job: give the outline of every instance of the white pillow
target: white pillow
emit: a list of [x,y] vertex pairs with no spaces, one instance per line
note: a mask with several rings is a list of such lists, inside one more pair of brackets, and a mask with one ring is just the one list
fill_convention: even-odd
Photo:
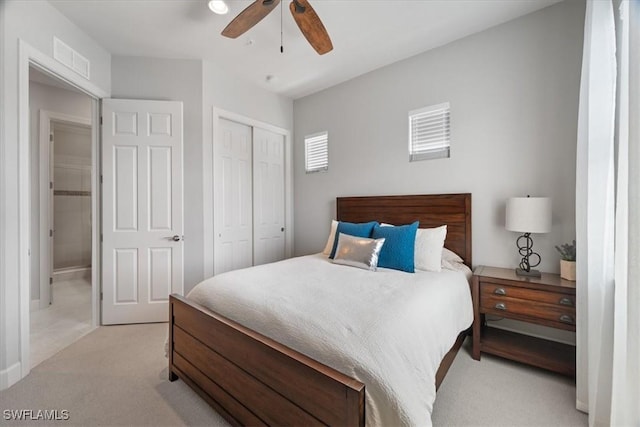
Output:
[[446,237],[447,225],[434,228],[420,228],[417,230],[415,244],[415,268],[417,269],[437,272],[441,271],[442,266],[444,242]]
[[444,247],[442,251],[442,267],[451,268],[452,265],[459,264],[463,264],[464,260],[454,252]]
[[456,253],[444,247],[443,249],[442,258],[444,260],[457,263],[464,263],[464,260]]
[[332,220],[329,236],[325,247],[323,251],[323,255],[329,256],[331,253],[335,240],[335,236],[338,224],[338,221],[334,220]]

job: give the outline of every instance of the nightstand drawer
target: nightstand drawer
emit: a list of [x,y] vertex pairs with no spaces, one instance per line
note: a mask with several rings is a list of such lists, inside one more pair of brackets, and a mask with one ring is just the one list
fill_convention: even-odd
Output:
[[536,290],[493,283],[482,282],[481,285],[481,295],[488,295],[503,296],[529,300],[551,304],[560,305],[566,307],[575,307],[575,295],[571,295],[559,293]]
[[492,327],[489,316],[495,316],[572,332],[576,332],[576,283],[562,279],[558,274],[544,273],[539,278],[518,276],[514,269],[485,266],[479,266],[475,269],[472,284],[472,293],[474,312],[472,357],[479,361],[482,353],[492,354],[575,377],[576,355],[575,346]]
[[524,316],[530,319],[542,319],[570,327],[575,327],[575,309],[558,305],[516,298],[481,293],[481,298],[480,305],[483,312],[510,317]]

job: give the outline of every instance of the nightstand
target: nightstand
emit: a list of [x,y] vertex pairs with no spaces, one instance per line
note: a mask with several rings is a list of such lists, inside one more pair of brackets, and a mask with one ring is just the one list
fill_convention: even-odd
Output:
[[473,359],[480,360],[481,351],[567,375],[575,377],[575,347],[565,344],[486,326],[485,315],[488,314],[575,332],[576,328],[575,317],[575,282],[564,280],[558,274],[543,273],[541,278],[536,278],[517,276],[513,269],[480,266],[473,272],[472,293],[474,312],[473,335]]

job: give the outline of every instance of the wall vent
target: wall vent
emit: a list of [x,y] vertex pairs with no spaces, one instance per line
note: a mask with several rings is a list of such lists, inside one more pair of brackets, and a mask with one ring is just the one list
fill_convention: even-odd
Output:
[[55,59],[87,79],[90,79],[90,61],[56,37],[54,37],[53,48],[53,55]]

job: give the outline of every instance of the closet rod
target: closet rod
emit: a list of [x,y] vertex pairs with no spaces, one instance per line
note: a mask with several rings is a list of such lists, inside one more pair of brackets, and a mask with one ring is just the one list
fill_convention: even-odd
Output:
[[91,196],[91,192],[89,191],[84,191],[64,190],[54,190],[54,196]]

